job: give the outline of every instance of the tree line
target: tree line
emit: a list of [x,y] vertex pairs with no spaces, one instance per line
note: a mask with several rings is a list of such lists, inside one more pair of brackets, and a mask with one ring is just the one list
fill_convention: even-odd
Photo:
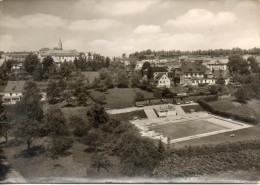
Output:
[[212,56],[238,54],[254,54],[252,55],[260,54],[260,48],[255,48],[257,47],[250,49],[232,48],[234,49],[217,49],[211,50],[213,49],[206,50],[186,51],[174,50],[164,51],[166,50],[158,51],[153,51],[150,49],[149,49],[142,51],[137,51],[128,55],[131,58],[136,58],[140,60],[142,60],[157,57],[165,58],[169,58],[184,55],[202,55],[200,56],[207,55]]

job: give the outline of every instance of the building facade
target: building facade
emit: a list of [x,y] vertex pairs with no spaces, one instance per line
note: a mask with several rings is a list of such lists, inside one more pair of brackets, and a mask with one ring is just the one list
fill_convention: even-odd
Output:
[[2,98],[3,104],[15,104],[21,100],[24,91],[24,87],[26,82],[24,81],[8,81],[7,85],[3,92],[4,96]]

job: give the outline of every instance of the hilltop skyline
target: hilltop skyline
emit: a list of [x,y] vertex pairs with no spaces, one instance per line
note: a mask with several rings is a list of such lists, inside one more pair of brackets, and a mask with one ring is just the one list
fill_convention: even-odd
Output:
[[0,50],[11,51],[38,50],[45,47],[56,47],[59,37],[63,42],[63,49],[76,49],[79,51],[89,51],[98,53],[109,56],[117,56],[123,53],[131,53],[135,51],[148,49],[157,50],[182,50],[215,49],[221,48],[226,49],[237,47],[244,49],[259,47],[259,4],[257,0],[246,0],[236,1],[232,0],[224,1],[209,1],[203,0],[189,1],[145,0],[139,1],[133,0],[117,1],[119,0],[105,1],[90,0],[64,1],[59,0],[51,1],[11,0],[7,1],[0,2]]

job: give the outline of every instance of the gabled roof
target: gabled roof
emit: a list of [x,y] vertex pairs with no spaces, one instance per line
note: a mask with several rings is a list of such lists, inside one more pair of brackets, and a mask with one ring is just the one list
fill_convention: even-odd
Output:
[[152,67],[152,71],[155,72],[167,72],[168,71],[166,67],[159,67],[155,66],[157,67]]
[[228,60],[229,62],[228,58],[217,58],[219,59],[213,59],[211,60],[206,64],[210,65],[219,64],[222,65],[220,64],[225,65],[228,63]]
[[154,80],[156,83],[158,81],[165,75],[165,77],[169,78],[168,77],[167,75],[163,74],[158,74]]
[[5,88],[4,92],[7,93],[12,93],[12,92],[14,93],[19,92],[23,92],[25,83],[27,81],[8,81],[8,82]]
[[224,70],[218,69],[220,70],[214,70],[213,75],[216,79],[217,78],[223,77],[225,79],[230,77],[230,75],[229,70]]
[[205,72],[207,68],[202,63],[198,62],[184,62],[181,64],[181,68],[182,72],[187,73],[202,73],[200,72],[204,73]]

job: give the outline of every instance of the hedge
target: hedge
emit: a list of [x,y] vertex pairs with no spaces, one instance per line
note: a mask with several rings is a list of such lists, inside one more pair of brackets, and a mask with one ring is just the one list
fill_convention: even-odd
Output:
[[259,121],[255,118],[245,116],[236,114],[230,112],[226,112],[221,110],[216,109],[206,102],[205,99],[200,99],[196,102],[202,107],[206,110],[214,114],[225,117],[235,119],[233,120],[237,120],[247,122],[253,124],[257,124],[258,122]]
[[170,151],[166,158],[155,168],[154,173],[154,177],[184,177],[205,174],[215,173],[215,172],[232,170],[243,169],[249,169],[253,167],[259,167],[260,159],[260,140],[253,140],[255,141],[250,141],[231,143],[222,144],[216,145],[201,146],[193,147],[190,146],[185,148],[179,149],[174,149]]

